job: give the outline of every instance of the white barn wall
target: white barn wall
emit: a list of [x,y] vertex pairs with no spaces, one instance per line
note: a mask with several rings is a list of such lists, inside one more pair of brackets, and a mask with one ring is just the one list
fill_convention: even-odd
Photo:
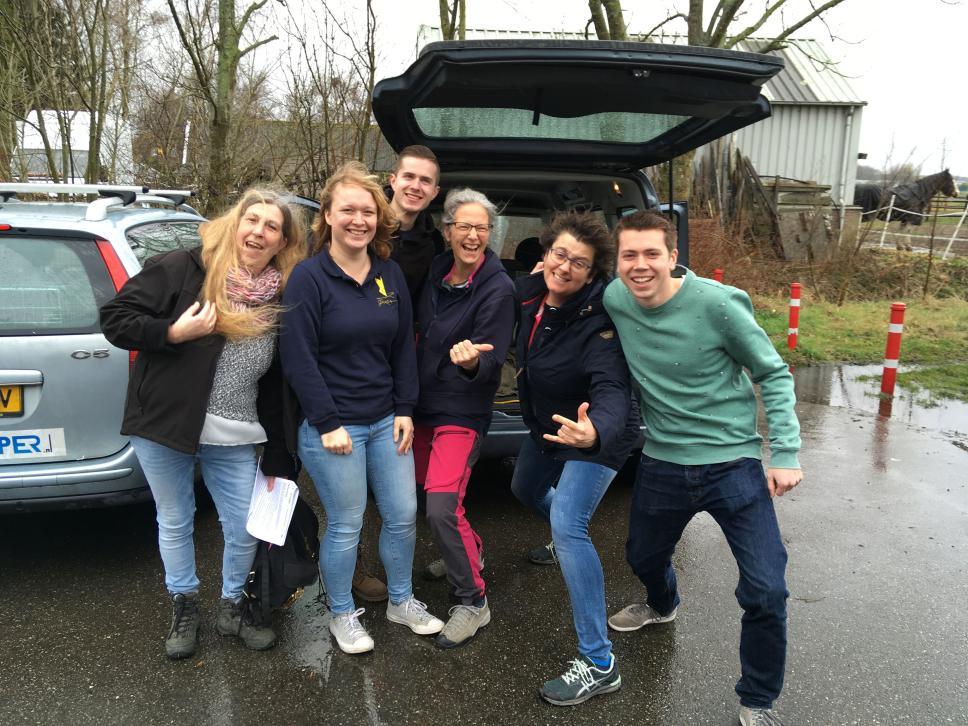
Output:
[[[779,176],[820,183],[831,187],[830,193],[835,204],[841,204],[845,195],[847,204],[851,204],[856,174],[856,162],[859,145],[862,106],[794,105],[774,103],[772,117],[733,133],[733,142],[752,162],[761,177]],[[844,167],[845,153],[847,158],[846,171]],[[851,111],[850,128],[847,121]]]

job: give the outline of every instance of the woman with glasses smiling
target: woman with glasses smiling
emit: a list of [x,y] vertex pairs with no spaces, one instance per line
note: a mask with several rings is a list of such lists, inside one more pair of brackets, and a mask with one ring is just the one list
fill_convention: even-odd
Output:
[[569,212],[557,214],[539,238],[545,254],[537,272],[517,281],[520,302],[517,339],[518,386],[523,418],[532,435],[522,443],[511,484],[514,494],[552,526],[552,543],[546,548],[551,562],[558,561],[570,596],[579,653],[562,675],[544,683],[539,692],[544,699],[556,705],[576,705],[594,696],[619,690],[622,681],[607,637],[604,580],[601,564],[588,532],[589,521],[610,484],[636,444],[639,433],[639,413],[631,391],[628,370],[618,336],[601,302],[615,255],[608,230],[593,214]]
[[500,382],[502,366],[511,340],[515,314],[514,287],[499,258],[487,246],[497,210],[484,194],[468,188],[453,189],[445,199],[443,214],[444,236],[451,250],[435,258],[417,306],[418,343],[417,348],[420,394],[415,413],[414,451],[417,482],[425,487],[427,520],[442,559],[428,566],[427,572],[445,575],[458,602],[435,642],[442,648],[453,648],[464,644],[491,621],[482,574],[481,540],[465,516],[463,501],[470,474],[490,422],[493,398]]

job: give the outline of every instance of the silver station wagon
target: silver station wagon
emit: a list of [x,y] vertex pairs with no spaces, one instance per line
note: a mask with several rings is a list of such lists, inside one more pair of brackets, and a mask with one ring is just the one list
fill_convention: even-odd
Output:
[[[128,373],[135,354],[110,346],[99,329],[98,311],[149,256],[178,247],[199,245],[198,226],[205,219],[185,203],[191,193],[122,186],[55,184],[0,184],[0,512],[112,505],[151,499],[145,479],[127,438],[119,433]],[[56,201],[65,193],[76,197],[97,196],[92,202]]]

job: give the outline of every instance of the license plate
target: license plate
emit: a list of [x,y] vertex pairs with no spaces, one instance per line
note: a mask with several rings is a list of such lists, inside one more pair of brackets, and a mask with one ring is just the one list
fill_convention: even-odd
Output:
[[43,458],[62,457],[66,454],[66,447],[63,427],[55,429],[20,430],[12,431],[0,431],[0,460],[12,461]]
[[19,416],[23,414],[23,387],[20,385],[0,385],[0,417],[13,416]]

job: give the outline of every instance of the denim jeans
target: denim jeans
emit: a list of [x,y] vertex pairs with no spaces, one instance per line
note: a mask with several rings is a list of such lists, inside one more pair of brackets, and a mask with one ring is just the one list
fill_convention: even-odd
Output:
[[627,554],[628,563],[647,589],[648,604],[660,614],[669,614],[679,603],[675,573],[671,563],[673,551],[689,521],[699,512],[708,512],[722,529],[738,567],[740,580],[734,594],[743,610],[740,644],[741,676],[735,688],[743,706],[771,709],[783,686],[786,649],[786,600],[788,596],[784,576],[787,559],[761,462],[756,459],[744,458],[724,463],[696,466],[677,465],[642,455],[633,494]]
[[327,516],[327,528],[320,545],[320,563],[331,612],[338,614],[350,613],[356,610],[352,595],[352,584],[369,483],[382,519],[379,546],[380,556],[387,574],[387,585],[391,602],[399,603],[412,596],[412,570],[416,533],[416,486],[412,451],[400,456],[393,440],[393,415],[369,425],[344,425],[353,443],[353,452],[347,455],[333,454],[323,449],[319,432],[306,421],[300,425],[298,440],[298,454],[314,482]]
[[608,660],[612,645],[607,636],[604,578],[600,559],[588,533],[589,522],[617,471],[599,464],[577,460],[561,461],[543,453],[529,436],[521,445],[510,487],[519,500],[531,508],[551,524],[552,536],[557,556],[570,598],[579,645],[579,653],[599,662]]
[[216,507],[224,538],[221,597],[238,601],[253,561],[258,541],[247,532],[245,527],[256,471],[257,461],[253,445],[221,446],[201,444],[196,454],[187,454],[143,438],[132,436],[131,442],[144,472],[156,504],[160,555],[164,564],[166,587],[171,594],[198,592],[199,582],[196,572],[193,537],[195,509],[194,478],[196,458],[200,463],[203,479]]

